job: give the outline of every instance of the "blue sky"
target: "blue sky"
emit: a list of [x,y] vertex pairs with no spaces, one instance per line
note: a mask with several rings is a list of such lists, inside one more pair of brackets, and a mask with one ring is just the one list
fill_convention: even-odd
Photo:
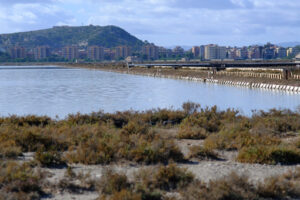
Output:
[[161,46],[184,45],[196,45],[214,43],[225,45],[238,46],[270,42],[277,43],[281,42],[300,41],[300,0],[0,0],[0,33],[7,33],[40,29],[47,28],[57,25],[70,25],[74,26],[91,24],[96,25],[115,25],[123,28],[132,34],[143,40],[147,40]]

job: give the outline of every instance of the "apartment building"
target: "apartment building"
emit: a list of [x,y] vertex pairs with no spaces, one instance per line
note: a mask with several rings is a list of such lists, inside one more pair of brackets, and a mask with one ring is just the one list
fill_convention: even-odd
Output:
[[160,49],[156,46],[152,44],[147,45],[143,46],[142,51],[143,56],[145,56],[145,58],[149,60],[151,59],[155,60],[158,59],[158,51],[159,53],[158,49]]
[[219,59],[225,59],[226,57],[226,47],[218,46],[219,45],[209,44],[211,45],[206,45],[205,48],[205,54],[204,56],[206,60]]
[[15,46],[17,47],[11,47],[8,51],[9,54],[12,59],[22,59],[26,58],[26,49],[23,47]]
[[99,46],[89,46],[87,49],[87,55],[88,59],[96,61],[104,60],[104,48]]
[[200,47],[199,46],[196,46],[192,47],[192,52],[194,57],[196,58],[200,57]]
[[115,56],[115,58],[118,59],[123,58],[123,59],[127,58],[127,57],[132,55],[131,50],[131,48],[127,46],[119,46],[115,48],[115,53],[116,51]]
[[287,56],[287,49],[282,47],[278,47],[277,49],[276,47],[276,57],[279,58],[286,58]]
[[64,46],[62,53],[63,53],[63,57],[68,60],[73,60],[78,58],[78,47],[76,46],[66,46],[65,48]]
[[37,60],[42,60],[47,58],[50,57],[50,48],[47,46],[40,46],[35,48],[34,48],[33,52],[34,56],[34,59]]

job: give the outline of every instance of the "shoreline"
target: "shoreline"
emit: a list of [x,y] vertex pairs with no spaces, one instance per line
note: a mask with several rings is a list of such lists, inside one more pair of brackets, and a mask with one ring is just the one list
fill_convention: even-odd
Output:
[[[101,66],[83,65],[77,64],[79,65],[63,65],[67,67],[85,68],[105,71],[118,73],[135,75],[153,77],[173,79],[184,80],[206,83],[211,83],[224,85],[239,86],[251,88],[257,88],[273,90],[284,91],[291,92],[300,93],[300,80],[292,80],[274,79],[254,77],[249,77],[227,76],[217,74],[212,76],[209,70],[191,69],[186,68],[184,69],[157,68],[136,68],[138,67],[127,69],[129,68],[118,66]],[[271,74],[270,77],[275,76]]]
[[[283,91],[296,93],[300,93],[300,74],[294,75],[299,79],[293,79],[285,80],[281,78],[281,74],[272,72],[272,68],[263,73],[251,71],[251,73],[245,71],[241,71],[240,75],[242,74],[242,76],[238,76],[232,75],[235,72],[229,72],[223,71],[212,74],[210,70],[206,69],[184,68],[179,69],[163,68],[147,68],[139,67],[129,68],[125,67],[124,63],[90,63],[86,64],[78,63],[2,63],[0,66],[43,66],[48,65],[68,67],[75,68],[79,68],[99,70],[117,73],[136,75],[143,76],[163,78],[192,81],[205,83],[209,83],[225,85],[236,86],[251,88],[256,88],[280,91]],[[251,75],[253,77],[247,77],[243,76],[243,74]],[[261,73],[263,76],[259,77]]]

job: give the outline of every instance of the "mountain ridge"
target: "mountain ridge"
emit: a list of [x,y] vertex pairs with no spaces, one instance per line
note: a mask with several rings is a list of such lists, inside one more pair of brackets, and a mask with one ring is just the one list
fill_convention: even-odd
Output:
[[62,48],[62,47],[70,45],[84,46],[95,45],[102,46],[106,48],[111,48],[122,45],[126,45],[132,47],[134,51],[140,49],[145,43],[123,29],[119,27],[110,25],[108,26],[96,26],[90,25],[88,26],[55,26],[51,28],[39,30],[23,32],[4,34],[0,34],[0,46],[5,47],[17,46],[21,46],[27,48],[33,48],[37,46],[42,46],[46,45],[54,49]]

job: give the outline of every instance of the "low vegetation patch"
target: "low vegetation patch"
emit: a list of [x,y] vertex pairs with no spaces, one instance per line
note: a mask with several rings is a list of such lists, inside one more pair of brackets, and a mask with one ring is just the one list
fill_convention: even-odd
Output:
[[80,194],[84,193],[86,191],[95,191],[96,189],[96,179],[93,179],[89,173],[86,174],[82,173],[77,174],[73,171],[71,167],[68,167],[64,175],[64,178],[60,180],[57,186],[59,191],[62,192],[66,192]]
[[268,199],[298,199],[300,196],[300,167],[294,172],[290,172],[281,176],[266,178],[263,183],[261,183],[257,186],[250,182],[248,176],[241,176],[234,173],[231,174],[226,177],[217,180],[213,180],[206,184],[198,180],[196,180],[190,184],[187,188],[181,191],[182,199],[191,200],[211,200],[234,199],[245,200]]
[[191,158],[195,158],[201,160],[219,160],[218,154],[213,151],[213,150],[205,148],[206,147],[197,146],[194,146],[190,147],[190,152],[188,157]]
[[294,164],[299,164],[300,162],[300,150],[292,147],[280,146],[272,146],[258,145],[256,146],[246,147],[242,149],[241,150],[238,155],[237,160],[240,162],[254,163],[265,164],[285,164],[289,165]]
[[34,158],[37,163],[42,167],[46,167],[50,168],[54,167],[52,168],[59,167],[57,168],[65,167],[67,166],[65,161],[62,158],[61,152],[53,151],[51,151],[45,152],[41,151],[36,152],[36,153]]
[[45,178],[42,172],[34,170],[28,163],[20,164],[13,162],[0,162],[0,197],[3,199],[10,199],[25,200],[38,199],[44,194],[43,187],[45,183]]
[[[204,139],[204,149],[194,149],[194,156],[202,159],[214,157],[212,153],[215,149],[222,150],[236,150],[240,151],[238,160],[242,162],[273,163],[291,164],[295,162],[290,158],[298,155],[297,151],[293,149],[288,150],[280,149],[282,145],[282,137],[300,132],[300,113],[287,110],[272,110],[268,112],[258,111],[251,117],[241,116],[238,111],[229,109],[221,112],[217,107],[202,108],[197,104],[189,102],[184,104],[182,110],[155,109],[142,112],[129,111],[112,113],[96,112],[89,114],[81,114],[69,115],[65,120],[53,120],[45,116],[25,116],[21,117],[13,116],[0,118],[0,159],[14,159],[26,152],[38,152],[35,159],[41,166],[48,167],[61,165],[63,162],[89,164],[109,164],[113,162],[126,161],[148,164],[162,163],[166,164],[171,160],[178,162],[185,161],[182,153],[170,135],[166,140],[162,132],[158,134],[155,130],[161,128],[179,128],[177,139]],[[265,158],[255,158],[255,151],[264,151]],[[262,149],[265,145],[278,150]],[[294,148],[300,148],[297,142]]]
[[186,170],[187,169],[179,168],[174,164],[169,164],[171,165],[153,168],[149,170],[147,169],[143,169],[136,173],[133,183],[129,181],[126,175],[109,170],[105,171],[98,186],[100,195],[99,199],[116,199],[117,197],[121,199],[134,199],[145,200],[149,199],[158,200],[162,200],[165,192],[170,191],[174,191],[178,189],[182,189],[188,186],[194,179],[194,175]]

